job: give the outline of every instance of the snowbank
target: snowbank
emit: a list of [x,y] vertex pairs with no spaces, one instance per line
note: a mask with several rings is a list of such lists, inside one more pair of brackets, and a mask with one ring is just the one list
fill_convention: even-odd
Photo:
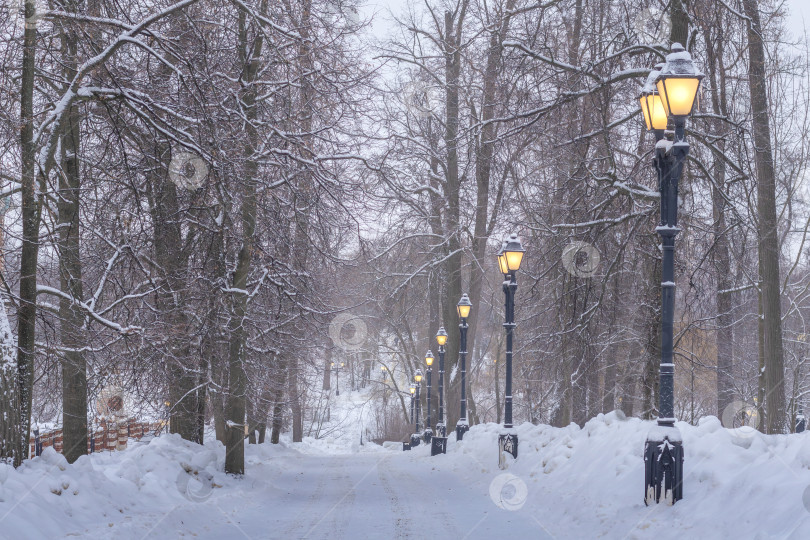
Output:
[[[327,519],[353,524],[335,530],[315,519],[308,538],[337,537],[362,530],[371,512],[382,526],[399,504],[405,517],[429,508],[438,526],[452,519],[475,524],[485,513],[491,515],[469,538],[488,538],[500,522],[514,523],[516,539],[534,530],[537,538],[747,538],[810,539],[810,434],[775,436],[726,430],[714,416],[702,419],[697,427],[680,423],[686,454],[684,499],[672,507],[661,505],[648,508],[643,505],[643,448],[646,434],[655,424],[608,414],[592,419],[583,427],[517,426],[520,455],[505,473],[497,468],[497,424],[475,425],[460,443],[450,439],[447,455],[430,457],[428,444],[407,452],[331,439],[246,446],[247,475],[241,480],[223,474],[225,450],[216,440],[199,446],[169,435],[133,444],[127,451],[84,456],[72,466],[51,449],[17,470],[0,464],[0,539],[82,537],[175,538],[183,534],[216,539],[240,530],[252,538],[277,538],[273,523],[286,523],[290,531],[322,504],[324,513],[341,504]],[[412,500],[396,502],[405,493],[414,492]],[[391,491],[387,486],[412,486]],[[412,537],[424,534],[422,526]]]
[[[810,433],[791,435],[767,436],[747,428],[732,430],[724,428],[716,417],[704,417],[696,427],[682,422],[676,424],[683,434],[685,453],[684,499],[672,507],[662,505],[647,508],[643,502],[643,449],[646,435],[656,424],[614,412],[591,419],[582,429],[573,424],[563,429],[527,423],[517,427],[519,438],[519,458],[510,464],[507,473],[520,479],[512,482],[497,479],[505,472],[498,469],[497,437],[501,427],[495,424],[474,426],[461,442],[448,441],[448,455],[434,458],[437,469],[450,469],[462,475],[471,471],[488,479],[491,486],[501,481],[505,490],[504,502],[534,514],[539,525],[554,538],[691,538],[708,539],[743,538],[754,539],[777,538],[810,539]],[[416,460],[429,453],[428,449],[419,447],[410,458]]]

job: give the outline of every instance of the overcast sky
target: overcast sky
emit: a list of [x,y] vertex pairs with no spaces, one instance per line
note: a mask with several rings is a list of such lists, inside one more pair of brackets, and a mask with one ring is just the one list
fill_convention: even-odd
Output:
[[[389,27],[387,22],[389,10],[396,14],[402,11],[408,0],[367,0],[364,2],[363,14],[366,16],[376,13],[375,21],[373,29],[374,34],[378,37],[385,37]],[[806,0],[785,0],[789,10],[790,14],[787,19],[789,28],[795,35],[799,35],[810,20],[810,1]]]

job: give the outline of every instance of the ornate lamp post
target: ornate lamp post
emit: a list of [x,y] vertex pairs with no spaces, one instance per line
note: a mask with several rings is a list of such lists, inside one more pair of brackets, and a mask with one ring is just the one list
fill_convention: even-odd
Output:
[[410,448],[412,448],[419,445],[418,424],[418,419],[416,415],[415,411],[417,400],[417,389],[416,384],[412,383],[409,389],[411,396],[411,423],[415,423],[416,428],[415,432],[411,434],[410,439]]
[[344,362],[337,363],[332,361],[331,366],[331,371],[335,372],[336,376],[336,391],[335,395],[339,397],[339,374],[340,370],[345,366]]
[[467,330],[468,328],[467,321],[472,305],[466,292],[461,298],[457,305],[457,310],[460,320],[460,348],[459,352],[461,373],[461,387],[460,416],[456,428],[457,441],[462,440],[465,432],[469,430],[469,424],[467,419],[466,388],[466,362]]
[[424,434],[423,436],[425,443],[430,443],[433,433],[431,426],[431,387],[432,365],[434,361],[434,357],[431,350],[426,353],[425,362],[427,366],[426,371],[427,397],[426,401],[427,409]]
[[421,404],[420,400],[421,382],[423,377],[421,369],[417,369],[414,375],[415,389],[415,395],[414,399],[415,405],[415,427],[414,432],[411,436],[411,447],[418,446],[422,437],[420,433],[420,422]]
[[443,325],[437,332],[436,339],[438,344],[439,362],[438,402],[438,422],[436,426],[436,435],[440,437],[446,437],[446,430],[444,412],[444,369],[445,347],[448,335]]
[[[663,250],[662,273],[662,329],[658,426],[648,434],[645,446],[645,504],[658,503],[662,495],[670,505],[683,497],[683,449],[681,433],[674,425],[674,373],[673,350],[675,288],[674,273],[674,258],[675,238],[680,231],[677,222],[678,185],[690,146],[685,140],[686,119],[692,112],[703,75],[696,69],[689,54],[680,43],[674,43],[665,64],[657,66],[649,75],[640,99],[647,129],[654,132],[657,140],[653,164],[658,176],[661,213],[660,223],[656,229],[662,239]],[[673,124],[672,141],[664,138],[666,125],[660,109]]]
[[506,365],[504,430],[499,434],[499,468],[506,468],[506,453],[511,454],[515,459],[518,455],[518,436],[513,427],[512,367],[513,353],[513,333],[515,326],[514,318],[515,314],[514,305],[515,292],[517,288],[516,273],[519,269],[523,259],[525,251],[517,235],[513,233],[503,245],[497,256],[499,267],[504,276],[503,289],[505,296],[505,321],[503,325],[506,332]]
[[447,440],[444,419],[444,371],[445,345],[447,341],[447,333],[442,325],[437,332],[436,339],[439,346],[438,350],[439,354],[439,363],[438,410],[438,422],[436,426],[436,433],[431,442],[431,455],[433,456],[446,453]]

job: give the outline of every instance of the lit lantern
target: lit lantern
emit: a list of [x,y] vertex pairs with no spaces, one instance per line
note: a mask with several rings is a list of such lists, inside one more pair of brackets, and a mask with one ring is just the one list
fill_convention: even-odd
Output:
[[444,327],[442,325],[438,331],[436,337],[437,342],[439,346],[443,346],[445,345],[447,341],[448,335]]
[[457,311],[460,318],[464,319],[468,318],[472,305],[470,300],[466,292],[461,298],[457,305]]
[[675,43],[672,47],[672,52],[667,56],[665,64],[656,81],[656,87],[661,98],[665,113],[674,118],[683,118],[691,114],[695,104],[699,86],[704,75],[698,71],[692,60],[691,56],[680,43]]
[[658,64],[650,73],[644,85],[639,99],[647,131],[648,130],[662,131],[666,129],[668,120],[661,97],[656,88],[656,81],[665,64]]

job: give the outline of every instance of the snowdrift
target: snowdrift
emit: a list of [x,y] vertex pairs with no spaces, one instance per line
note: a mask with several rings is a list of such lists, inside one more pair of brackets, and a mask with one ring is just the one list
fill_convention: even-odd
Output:
[[[231,519],[231,513],[221,509],[247,503],[268,516],[285,512],[285,502],[299,496],[289,485],[275,480],[305,466],[307,456],[317,455],[326,468],[330,455],[384,464],[388,474],[410,474],[431,483],[431,475],[457,479],[464,492],[459,508],[453,509],[454,495],[434,502],[452,512],[505,512],[530,518],[539,538],[775,538],[810,539],[810,434],[766,436],[754,431],[727,430],[716,417],[704,417],[697,426],[679,423],[686,451],[684,499],[673,506],[644,507],[642,447],[652,423],[611,413],[589,421],[582,429],[574,425],[564,428],[526,424],[518,426],[520,455],[505,472],[497,469],[498,424],[475,425],[460,443],[450,439],[447,455],[430,457],[427,444],[408,452],[335,439],[247,446],[247,475],[239,480],[223,474],[225,449],[215,440],[201,447],[171,434],[135,444],[124,452],[87,455],[71,465],[51,449],[16,470],[0,464],[0,538],[114,537],[118,538],[177,537],[184,530],[200,537],[218,538],[217,524]],[[274,531],[257,525],[258,537],[275,538]],[[358,519],[375,508],[359,508]],[[425,533],[414,529],[414,538]]]

